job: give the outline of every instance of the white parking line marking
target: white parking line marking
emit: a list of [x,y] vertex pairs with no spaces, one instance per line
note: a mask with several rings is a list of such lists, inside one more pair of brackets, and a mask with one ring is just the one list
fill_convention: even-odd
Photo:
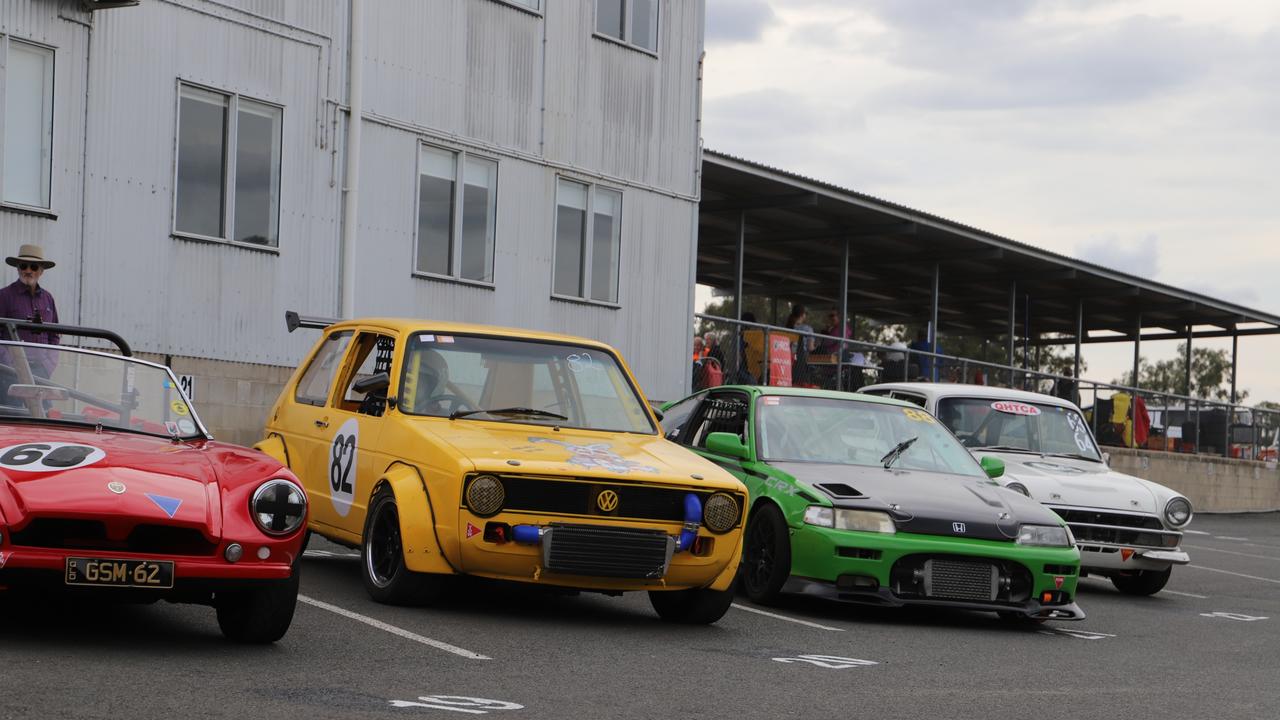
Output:
[[423,636],[386,623],[304,595],[298,595],[299,601],[330,612],[346,617],[401,637],[470,659],[479,660],[489,660],[493,658],[440,641]]
[[786,663],[804,662],[819,667],[830,669],[845,669],[878,665],[879,663],[875,661],[825,655],[801,655],[797,657],[778,657],[772,658],[775,662]]
[[1189,565],[1185,566],[1191,568],[1221,573],[1275,584],[1280,584],[1280,580],[1261,577],[1203,566],[1199,565]]
[[1260,559],[1276,560],[1280,560],[1280,557],[1255,554],[1226,550],[1204,546],[1184,544],[1184,547],[1215,552]]
[[341,553],[323,550],[306,550],[304,553],[304,557],[321,557],[328,558],[332,557],[347,558],[359,558],[359,553]]
[[1186,534],[1203,535],[1211,535],[1212,533],[1205,531],[1187,529],[1182,531]]
[[1199,599],[1208,599],[1208,596],[1201,595],[1164,589],[1162,592],[1168,594],[1183,596]]
[[1054,636],[1064,636],[1087,640],[1097,640],[1117,637],[1113,634],[1101,633],[1088,631],[1059,628],[1038,629],[1039,634]]
[[1233,620],[1249,622],[1270,619],[1266,616],[1252,616],[1243,614],[1226,612],[1215,612],[1211,613],[1200,613],[1201,616],[1215,618],[1224,618]]
[[769,612],[737,603],[733,603],[731,607],[742,610],[781,620],[795,623],[819,629],[831,631],[843,632],[844,629],[835,627],[827,626],[812,622]]
[[1214,536],[1214,539],[1220,540],[1237,541],[1243,542],[1248,541],[1248,537],[1222,536]]

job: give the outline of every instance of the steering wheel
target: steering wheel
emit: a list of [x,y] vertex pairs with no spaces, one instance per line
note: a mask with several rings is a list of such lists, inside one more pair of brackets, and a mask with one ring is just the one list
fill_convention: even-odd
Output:
[[426,402],[429,404],[433,404],[441,405],[448,402],[448,414],[464,410],[473,410],[477,408],[468,401],[460,396],[453,394],[440,394],[429,397]]

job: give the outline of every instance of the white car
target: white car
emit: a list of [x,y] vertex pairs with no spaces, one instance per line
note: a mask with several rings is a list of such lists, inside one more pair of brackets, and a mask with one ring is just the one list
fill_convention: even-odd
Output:
[[1192,505],[1186,497],[1157,483],[1110,470],[1079,408],[1069,401],[1043,394],[976,385],[933,383],[884,383],[861,388],[860,392],[896,398],[919,404],[940,419],[976,456],[995,456],[1005,463],[1005,473],[997,481],[1046,505],[1068,522],[1082,556],[1082,574],[1106,575],[1123,594],[1152,595],[1167,584],[1173,565],[1187,564],[1190,558],[1180,547],[1184,529],[1192,519]]

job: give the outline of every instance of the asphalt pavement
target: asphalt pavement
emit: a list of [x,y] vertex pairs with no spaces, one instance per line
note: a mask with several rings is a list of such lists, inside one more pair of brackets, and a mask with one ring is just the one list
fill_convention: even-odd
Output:
[[223,641],[210,608],[172,605],[0,605],[0,718],[457,718],[483,715],[505,718],[921,718],[1277,718],[1280,712],[1280,514],[1197,516],[1184,542],[1193,564],[1175,570],[1168,589],[1151,598],[1121,597],[1105,578],[1083,579],[1079,599],[1087,620],[1013,626],[985,613],[868,609],[797,597],[764,609],[740,597],[724,619],[710,627],[672,626],[659,621],[644,595],[556,594],[512,584],[476,581],[461,583],[443,604],[428,609],[376,605],[363,591],[356,552],[316,539],[307,550],[298,612],[288,636],[271,647],[244,647]]

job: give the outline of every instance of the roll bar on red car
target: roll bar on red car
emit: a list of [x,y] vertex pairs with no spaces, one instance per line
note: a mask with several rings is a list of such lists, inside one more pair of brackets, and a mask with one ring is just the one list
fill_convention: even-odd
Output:
[[18,342],[22,341],[18,334],[18,330],[51,333],[68,336],[93,338],[105,340],[115,345],[123,356],[132,357],[133,353],[127,342],[118,334],[109,330],[79,326],[18,320],[5,318],[0,320],[0,324],[5,330],[7,334],[7,339]]
[[287,330],[291,333],[300,327],[311,329],[324,329],[340,320],[313,316],[303,316],[295,311],[289,310],[285,312],[285,317]]

